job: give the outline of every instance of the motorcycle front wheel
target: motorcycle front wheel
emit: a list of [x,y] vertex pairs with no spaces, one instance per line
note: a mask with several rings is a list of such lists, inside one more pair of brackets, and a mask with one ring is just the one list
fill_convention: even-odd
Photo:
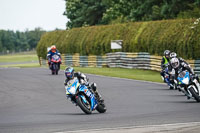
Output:
[[55,73],[52,69],[52,75],[56,74]]
[[58,75],[59,67],[58,69],[58,64],[55,64],[55,74]]
[[200,98],[199,94],[195,91],[193,87],[191,87],[188,89],[194,98],[197,102],[200,102]]
[[78,105],[82,110],[84,112],[87,114],[91,114],[92,112],[90,103],[84,95],[81,96],[84,96],[87,102],[84,102],[84,101],[79,94],[77,97],[76,95],[76,101]]

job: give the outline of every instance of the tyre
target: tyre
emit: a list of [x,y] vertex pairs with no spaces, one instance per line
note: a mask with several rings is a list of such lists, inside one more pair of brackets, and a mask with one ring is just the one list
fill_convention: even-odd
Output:
[[58,69],[59,71],[58,67],[58,64],[55,64],[55,74],[58,75]]
[[98,104],[98,106],[96,108],[96,110],[100,113],[105,113],[106,112],[106,108],[104,103],[102,103]]
[[198,93],[197,94],[193,87],[191,87],[188,89],[194,98],[197,102],[200,102],[200,97]]
[[84,102],[80,95],[79,95],[77,96],[76,97],[76,101],[78,105],[82,110],[84,112],[87,114],[91,114],[92,112],[90,103],[84,95],[81,96],[84,96],[86,99],[87,103]]
[[55,73],[52,69],[52,75],[56,74]]
[[55,64],[52,64],[51,71],[52,71],[52,75],[56,74],[55,73]]

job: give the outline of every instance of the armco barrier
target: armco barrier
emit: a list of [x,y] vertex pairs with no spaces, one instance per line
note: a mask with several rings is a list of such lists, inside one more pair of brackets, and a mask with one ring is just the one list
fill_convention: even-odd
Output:
[[[93,56],[95,55],[89,56],[80,56],[79,54],[71,55],[62,55],[62,59],[64,59],[63,64],[67,65],[68,66],[72,66],[91,67],[115,67],[126,68],[133,69],[131,68],[140,69],[146,69],[150,70],[161,71],[161,66],[160,68],[162,56],[160,56],[150,55],[150,54],[146,52],[132,53],[120,52],[116,52],[114,53],[107,53],[106,56]],[[191,66],[194,69],[195,73],[200,74],[200,60],[186,60]],[[40,58],[40,64],[43,65],[47,62],[45,61]]]

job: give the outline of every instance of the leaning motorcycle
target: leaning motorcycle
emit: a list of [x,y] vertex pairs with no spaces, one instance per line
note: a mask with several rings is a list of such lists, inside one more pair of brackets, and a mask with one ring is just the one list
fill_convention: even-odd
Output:
[[61,63],[61,59],[59,55],[56,54],[52,56],[51,61],[51,66],[50,68],[53,76],[55,73],[57,75],[60,68],[59,67]]
[[102,113],[106,112],[106,107],[104,103],[104,101],[100,100],[95,94],[91,85],[80,84],[78,78],[74,77],[74,79],[69,81],[68,83],[65,87],[67,97],[71,99],[71,101],[80,107],[82,111],[86,113],[87,114],[91,114],[92,112],[92,111],[96,110],[100,113]]
[[162,75],[161,77],[166,84],[167,82],[167,84],[170,88],[171,89],[177,89],[176,86],[176,85],[172,79],[173,75],[172,77],[173,74],[170,74],[168,70],[168,67],[166,67],[163,72],[164,72],[164,78]]
[[199,80],[197,76],[194,76],[190,74],[187,70],[183,71],[178,74],[178,82],[179,80],[178,85],[179,85],[181,90],[184,94],[188,96],[188,98],[192,98],[196,100],[198,102],[200,102],[200,91],[199,93],[200,87]]

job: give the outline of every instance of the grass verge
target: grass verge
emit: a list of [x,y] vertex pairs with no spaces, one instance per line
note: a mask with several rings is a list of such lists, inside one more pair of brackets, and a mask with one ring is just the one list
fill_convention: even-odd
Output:
[[38,58],[36,54],[31,54],[33,55],[4,55],[0,56],[0,63],[10,63],[14,62],[12,63],[19,62],[30,62],[28,61],[32,62],[30,61],[34,62],[32,61],[38,61]]
[[0,67],[24,67],[22,68],[31,67],[39,67],[39,63],[38,58],[35,52],[33,51],[29,52],[25,52],[13,54],[3,55],[0,56]]
[[4,67],[5,68],[10,67],[14,67],[27,68],[36,67],[40,67],[39,63],[29,63],[27,64],[18,64],[4,65],[0,65],[0,67]]
[[[74,67],[75,71],[79,71],[83,73],[93,74],[100,75],[108,76],[113,77],[117,77],[131,79],[140,80],[156,82],[164,82],[161,80],[160,73],[156,71],[146,70],[133,69],[117,68],[100,68],[84,67]],[[62,66],[62,70],[63,69],[66,67]]]
[[[83,73],[93,74],[100,75],[108,76],[113,77],[127,78],[129,79],[142,80],[156,82],[162,82],[161,78],[160,77],[160,73],[155,71],[147,70],[133,69],[115,68],[101,68],[83,67],[74,67],[76,71],[79,71]],[[36,67],[40,67],[39,63],[36,62],[38,62],[38,58],[36,54],[17,54],[15,55],[6,55],[0,56],[0,67],[19,67],[23,68]],[[66,68],[64,67],[66,66],[61,66],[62,69]]]

